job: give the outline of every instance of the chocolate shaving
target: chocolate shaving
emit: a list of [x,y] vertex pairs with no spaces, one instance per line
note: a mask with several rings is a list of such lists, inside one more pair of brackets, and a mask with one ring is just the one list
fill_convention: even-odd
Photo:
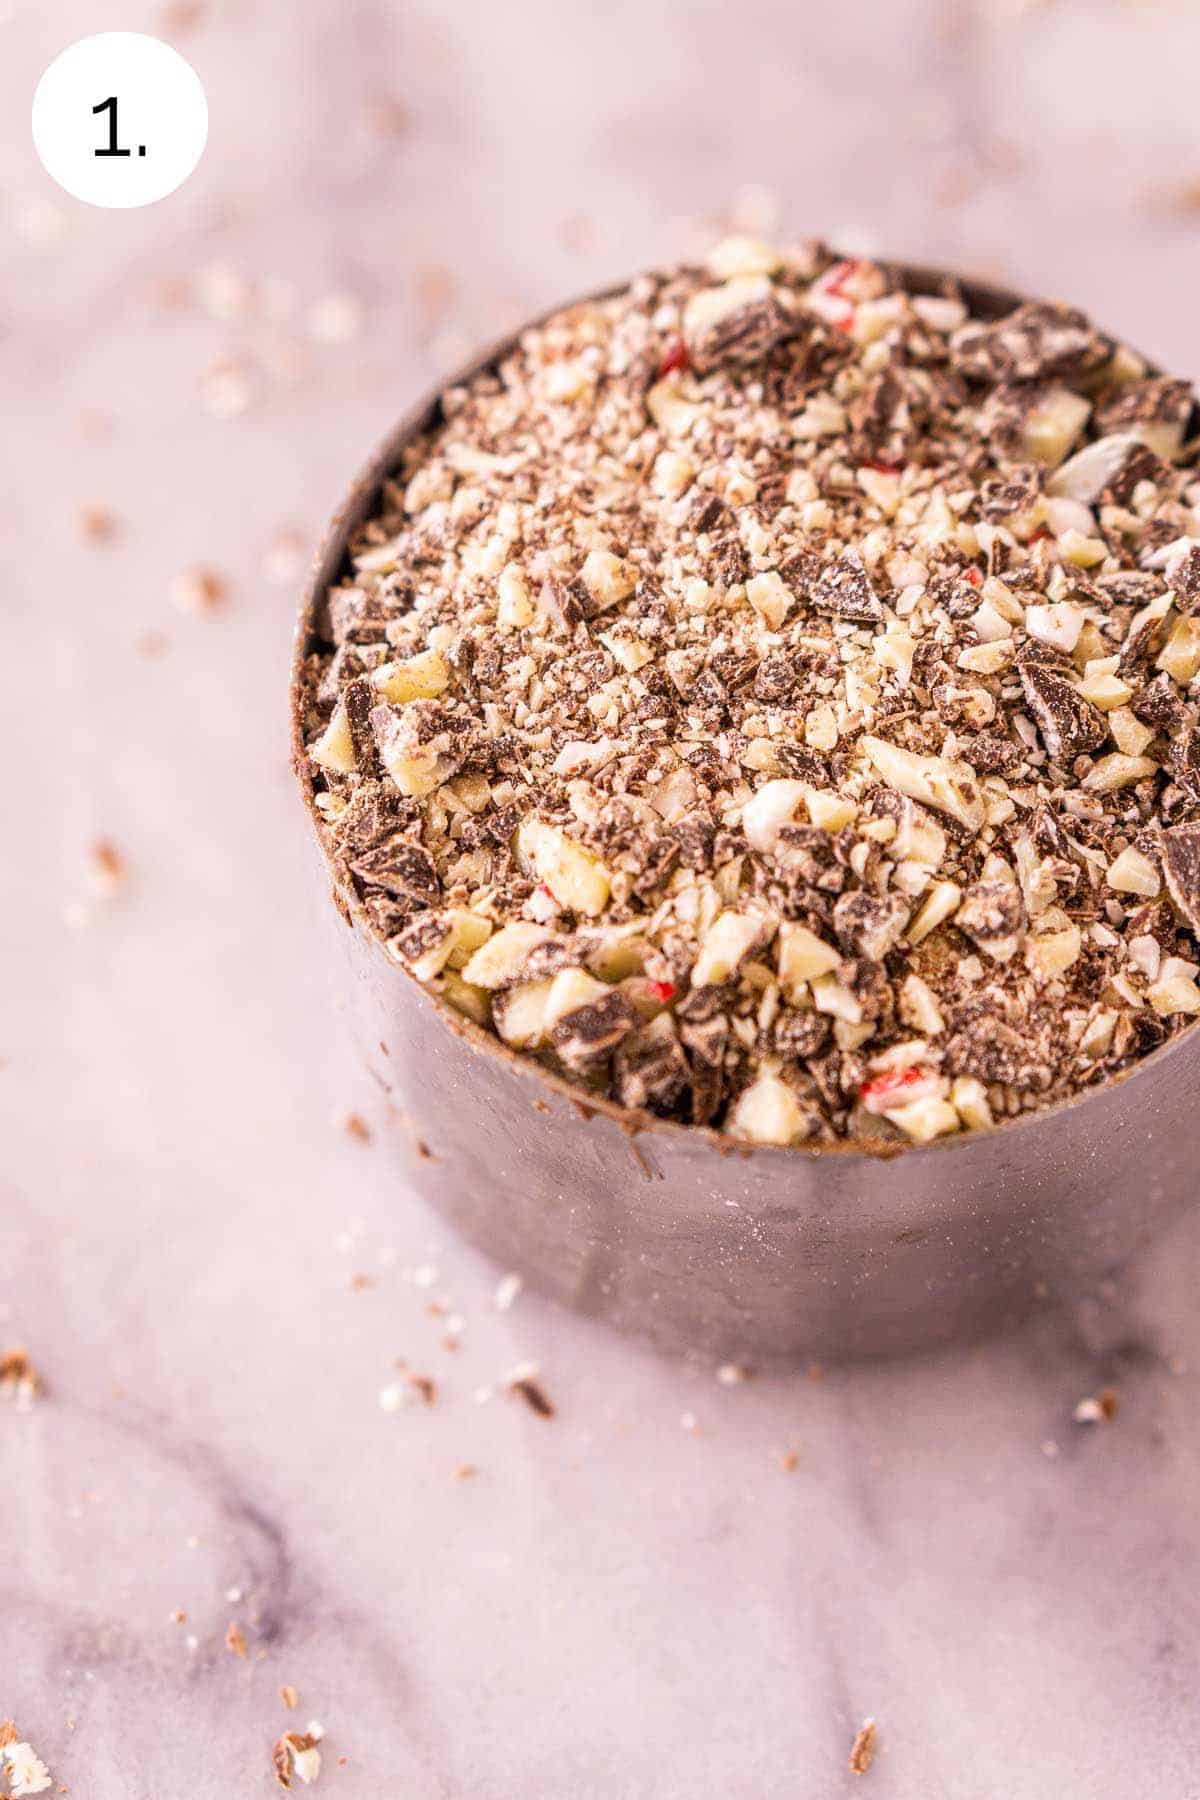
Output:
[[855,558],[847,556],[822,569],[820,577],[810,591],[811,604],[847,619],[877,623],[883,616],[882,604],[863,565]]
[[1057,762],[1069,762],[1103,744],[1107,731],[1103,715],[1074,688],[1063,673],[1050,663],[1026,654],[1018,657],[1018,670],[1026,699],[1049,755]]
[[1068,306],[1042,302],[1027,302],[1000,320],[984,325],[968,324],[950,338],[950,356],[953,367],[972,380],[992,382],[1024,382],[1089,374],[1112,357],[1114,343],[1093,327],[1084,313]]
[[1200,824],[1181,824],[1167,829],[1162,835],[1162,867],[1169,894],[1191,931],[1200,937]]
[[686,338],[693,367],[701,374],[708,374],[718,369],[751,366],[762,362],[780,345],[799,333],[800,321],[775,290],[725,313],[698,333]]
[[510,1379],[507,1385],[509,1394],[523,1400],[535,1415],[544,1419],[554,1418],[557,1409],[537,1380],[531,1375],[519,1374]]

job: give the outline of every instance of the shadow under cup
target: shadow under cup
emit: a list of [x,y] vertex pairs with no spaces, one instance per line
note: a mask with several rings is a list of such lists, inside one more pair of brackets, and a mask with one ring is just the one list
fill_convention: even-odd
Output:
[[[482,1251],[553,1298],[665,1347],[723,1358],[829,1361],[926,1349],[990,1333],[1026,1315],[1041,1292],[1070,1301],[1119,1268],[1196,1186],[1192,1116],[1200,1073],[1200,1032],[1187,1031],[1109,1084],[995,1128],[912,1148],[781,1148],[756,1146],[591,1100],[454,1012],[390,960],[364,918],[357,894],[320,845],[348,1014],[364,1059],[394,1105],[379,1151],[395,1160],[397,1183],[419,1192]],[[354,484],[322,547],[298,629],[293,685],[293,758],[314,827],[313,785],[302,739],[302,664],[320,640],[316,625],[325,591],[345,570],[348,541],[375,510],[382,482],[398,466],[404,446],[438,422],[436,394],[414,409],[388,437]],[[1022,299],[1012,292],[961,282],[958,289],[979,317],[1000,317]],[[946,292],[945,274],[892,264],[910,293]],[[468,380],[514,347],[512,337],[477,358],[446,385]]]

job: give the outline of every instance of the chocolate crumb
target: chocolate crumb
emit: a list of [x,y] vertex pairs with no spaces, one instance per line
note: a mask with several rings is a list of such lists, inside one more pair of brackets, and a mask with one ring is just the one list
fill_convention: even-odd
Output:
[[1119,1409],[1119,1397],[1113,1388],[1105,1388],[1094,1396],[1090,1396],[1078,1402],[1073,1411],[1074,1422],[1084,1424],[1093,1424],[1112,1421]]
[[98,893],[108,898],[114,897],[126,884],[128,877],[128,867],[124,855],[109,839],[97,839],[89,846],[88,857],[92,882]]
[[103,505],[92,504],[82,507],[77,519],[80,538],[87,544],[98,545],[109,543],[116,537],[119,527],[116,514]]
[[537,1416],[547,1419],[555,1416],[556,1408],[542,1387],[535,1371],[522,1369],[513,1372],[506,1381],[506,1390],[510,1395],[520,1398]]
[[228,586],[223,576],[210,568],[197,566],[183,571],[173,577],[170,588],[170,598],[179,611],[202,614],[211,614],[222,609],[228,600]]
[[870,1718],[865,1721],[856,1734],[850,1753],[849,1766],[851,1772],[859,1776],[867,1773],[873,1762],[876,1750],[877,1730],[876,1720]]
[[273,1744],[271,1758],[272,1767],[278,1786],[290,1791],[294,1775],[305,1786],[315,1781],[320,1771],[321,1759],[318,1746],[322,1735],[311,1727],[304,1733],[286,1732]]
[[0,1354],[0,1396],[14,1400],[18,1410],[27,1411],[44,1391],[44,1383],[39,1371],[32,1362],[27,1351],[21,1346],[14,1346]]

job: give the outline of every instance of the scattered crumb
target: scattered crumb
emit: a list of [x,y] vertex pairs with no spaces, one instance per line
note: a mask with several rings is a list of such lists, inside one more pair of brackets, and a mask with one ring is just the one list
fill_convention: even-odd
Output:
[[1075,1407],[1072,1415],[1075,1422],[1082,1424],[1093,1424],[1110,1421],[1115,1417],[1119,1407],[1119,1398],[1115,1390],[1106,1387],[1096,1395],[1082,1398]]
[[680,1417],[680,1424],[683,1431],[699,1436],[700,1429],[696,1415],[691,1410],[683,1412]]
[[722,1365],[717,1369],[716,1378],[720,1385],[729,1387],[739,1385],[744,1383],[752,1378],[753,1371],[743,1365],[735,1363],[727,1363]]
[[825,1372],[823,1367],[819,1363],[813,1362],[808,1365],[807,1372],[807,1377],[810,1382],[817,1383],[822,1382],[825,1377]]
[[781,1454],[779,1461],[781,1469],[785,1472],[792,1472],[799,1466],[799,1453],[794,1449],[789,1449]]
[[80,537],[85,543],[95,545],[111,542],[118,532],[118,521],[115,513],[102,504],[83,505],[78,516],[78,528]]
[[346,1134],[357,1141],[365,1144],[371,1141],[372,1135],[370,1127],[359,1113],[351,1111],[344,1114],[341,1119],[341,1126]]
[[247,1642],[243,1631],[237,1621],[231,1621],[227,1627],[224,1640],[226,1649],[232,1654],[240,1658],[245,1659],[247,1655]]
[[263,554],[262,568],[264,577],[274,585],[289,586],[300,579],[304,572],[309,554],[308,540],[300,532],[290,528],[284,528],[278,532]]
[[211,365],[202,378],[200,391],[202,407],[210,416],[219,419],[231,419],[244,413],[252,403],[257,389],[257,377],[253,365],[242,359],[222,356]]
[[436,1265],[430,1264],[422,1264],[412,1271],[411,1278],[412,1284],[418,1288],[425,1289],[433,1287],[438,1279],[438,1271]]
[[297,1706],[299,1697],[298,1692],[292,1684],[282,1684],[279,1689],[279,1697],[285,1708],[292,1710]]
[[1060,1452],[1060,1448],[1057,1442],[1051,1439],[1047,1439],[1042,1442],[1040,1446],[1041,1453],[1048,1459],[1052,1460],[1058,1456]]
[[293,1776],[305,1785],[313,1783],[320,1773],[321,1759],[317,1746],[319,1738],[313,1735],[310,1729],[304,1733],[286,1732],[277,1740],[272,1749],[272,1765],[278,1785],[286,1790],[291,1789]]
[[89,872],[94,889],[103,897],[114,897],[122,888],[127,880],[128,868],[124,856],[110,840],[97,838],[88,848]]
[[203,614],[215,612],[224,606],[228,597],[228,585],[222,576],[210,568],[197,566],[182,571],[173,577],[170,586],[170,597],[174,606],[181,612]]
[[1200,175],[1195,175],[1186,179],[1175,187],[1168,197],[1169,210],[1186,216],[1200,213]]
[[44,1384],[40,1374],[29,1358],[28,1352],[21,1346],[15,1346],[8,1350],[0,1353],[0,1396],[14,1400],[18,1410],[27,1411],[44,1391]]
[[181,1626],[187,1622],[187,1612],[182,1608],[175,1608],[169,1615],[169,1621],[177,1626]]
[[253,302],[252,284],[246,276],[226,264],[213,262],[202,269],[196,279],[196,292],[199,303],[209,316],[221,322],[230,322],[244,316],[251,311]]
[[469,1462],[463,1462],[458,1465],[454,1472],[456,1480],[463,1481],[473,1479],[479,1472],[476,1464]]
[[528,1363],[520,1365],[509,1374],[505,1381],[506,1391],[512,1396],[521,1398],[537,1416],[548,1419],[555,1416],[556,1408],[540,1384],[540,1372],[536,1364]]
[[309,310],[308,327],[311,337],[318,342],[333,344],[349,342],[361,333],[363,322],[363,308],[361,303],[352,293],[340,292],[321,297]]
[[159,28],[166,35],[183,35],[194,29],[202,20],[206,10],[203,0],[173,0],[160,11]]
[[431,323],[445,315],[454,298],[456,285],[453,273],[442,265],[432,265],[416,270],[413,277],[414,293],[418,307],[425,321]]
[[868,1718],[861,1726],[853,1742],[849,1760],[849,1769],[858,1776],[864,1774],[869,1770],[874,1759],[876,1744],[877,1727],[874,1719]]
[[510,1309],[519,1295],[523,1285],[522,1278],[513,1271],[502,1276],[495,1287],[493,1298],[494,1307],[498,1311],[504,1312]]
[[400,1379],[385,1386],[379,1393],[379,1405],[384,1412],[393,1413],[418,1400],[431,1406],[437,1398],[437,1384],[430,1376],[405,1370]]
[[410,113],[404,102],[393,94],[381,94],[368,99],[363,112],[364,122],[373,135],[382,138],[395,138],[406,134],[410,126]]
[[0,1722],[0,1761],[7,1764],[8,1793],[14,1800],[46,1792],[52,1785],[52,1778],[47,1768],[28,1742],[20,1739],[14,1722],[8,1718]]
[[357,1271],[350,1275],[348,1285],[352,1292],[358,1292],[371,1290],[378,1285],[376,1279],[367,1272]]

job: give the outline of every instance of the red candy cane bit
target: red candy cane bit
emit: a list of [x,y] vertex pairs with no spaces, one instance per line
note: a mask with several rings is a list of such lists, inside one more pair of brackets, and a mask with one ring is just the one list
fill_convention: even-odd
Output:
[[676,990],[676,986],[673,982],[665,980],[650,980],[647,985],[648,991],[656,1000],[665,1003],[674,997]]
[[892,474],[899,473],[904,467],[904,463],[892,462],[881,459],[872,459],[859,466],[873,471],[886,474]]
[[676,337],[670,341],[658,367],[657,377],[660,381],[674,372],[685,370],[690,367],[690,357],[686,346],[681,337]]
[[859,1090],[859,1101],[868,1112],[877,1115],[937,1092],[938,1077],[926,1068],[910,1067],[878,1076],[863,1084]]
[[1050,539],[1053,535],[1048,526],[1042,524],[1033,532],[1027,541],[1031,544]]
[[844,297],[844,286],[863,266],[863,258],[843,259],[821,277],[820,285],[830,294]]
[[981,587],[983,582],[983,577],[982,573],[979,569],[972,565],[967,568],[964,572],[965,579],[975,587]]
[[848,333],[853,330],[856,317],[855,306],[843,290],[844,286],[863,265],[858,259],[838,262],[816,281],[810,291],[810,307],[828,324],[835,329]]

